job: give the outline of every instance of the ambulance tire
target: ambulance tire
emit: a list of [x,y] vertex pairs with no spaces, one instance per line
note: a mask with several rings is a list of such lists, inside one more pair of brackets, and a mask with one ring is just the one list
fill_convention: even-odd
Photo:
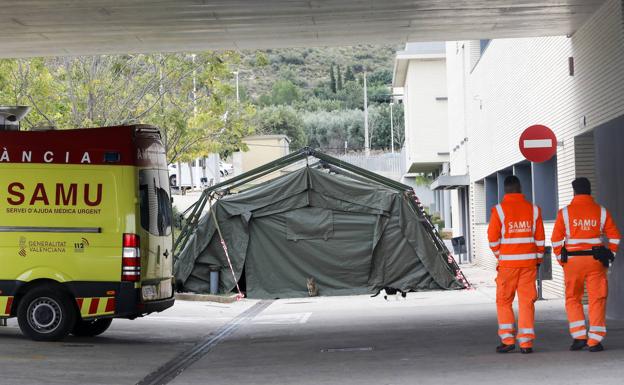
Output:
[[56,341],[61,340],[67,336],[73,328],[77,317],[76,309],[70,296],[57,288],[50,286],[42,286],[34,288],[27,292],[19,302],[17,311],[18,323],[22,333],[36,341]]
[[103,319],[89,320],[78,320],[74,326],[71,332],[74,336],[81,337],[94,337],[99,335],[105,332],[109,328],[112,323],[113,318],[101,318]]

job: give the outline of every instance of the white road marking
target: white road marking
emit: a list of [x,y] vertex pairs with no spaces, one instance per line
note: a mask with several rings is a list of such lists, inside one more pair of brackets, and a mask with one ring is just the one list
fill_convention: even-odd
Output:
[[541,139],[537,140],[524,140],[524,147],[527,148],[550,148],[553,146],[552,141],[552,139]]
[[253,324],[270,325],[280,325],[301,324],[305,324],[308,320],[312,314],[310,311],[305,313],[291,313],[287,314],[265,315],[261,315],[256,317],[252,322]]

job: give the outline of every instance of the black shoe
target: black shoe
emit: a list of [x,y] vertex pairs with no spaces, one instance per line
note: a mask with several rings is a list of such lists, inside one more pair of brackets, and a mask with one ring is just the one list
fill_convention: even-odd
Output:
[[521,348],[520,350],[522,354],[528,354],[533,353],[533,349],[531,348]]
[[506,353],[511,351],[515,349],[515,345],[514,344],[510,345],[502,344],[496,347],[496,352],[499,353]]
[[592,352],[599,352],[604,350],[603,344],[599,343],[597,345],[591,346],[589,347],[589,351]]
[[573,351],[577,351],[582,349],[587,346],[587,340],[583,339],[575,339],[574,338],[573,343],[570,347],[570,350]]

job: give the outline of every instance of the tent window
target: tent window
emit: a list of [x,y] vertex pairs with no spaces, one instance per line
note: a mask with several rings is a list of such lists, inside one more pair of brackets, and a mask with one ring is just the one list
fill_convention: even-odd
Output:
[[286,215],[286,238],[293,241],[309,239],[328,239],[333,237],[333,215],[331,210],[315,207],[307,207],[287,212]]

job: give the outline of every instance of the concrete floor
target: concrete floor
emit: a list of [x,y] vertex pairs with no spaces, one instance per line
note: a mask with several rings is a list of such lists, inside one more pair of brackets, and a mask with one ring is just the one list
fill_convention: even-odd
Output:
[[[413,293],[404,300],[372,298],[368,296],[277,300],[256,316],[241,319],[240,327],[173,380],[171,384],[376,384],[520,384],[535,383],[558,384],[621,384],[624,377],[624,321],[610,321],[605,353],[568,352],[569,340],[562,300],[554,299],[537,302],[537,352],[531,355],[493,353],[497,344],[493,276],[474,268],[465,270],[478,289],[472,291]],[[70,338],[60,343],[36,343],[21,337],[13,319],[7,328],[0,328],[0,384],[135,384],[162,365],[222,328],[238,315],[255,305],[256,301],[247,300],[229,305],[180,301],[169,311],[134,321],[116,320],[108,332],[97,338]]]

